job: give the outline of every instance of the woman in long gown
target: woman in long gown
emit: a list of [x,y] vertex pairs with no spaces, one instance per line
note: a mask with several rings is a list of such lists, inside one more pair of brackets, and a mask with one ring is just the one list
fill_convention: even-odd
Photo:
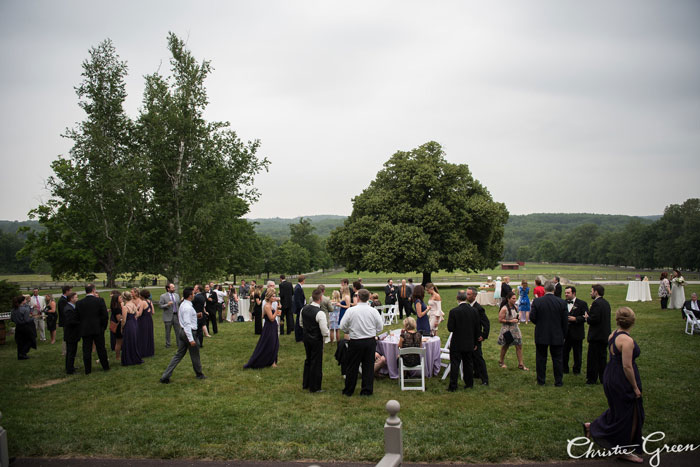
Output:
[[[622,307],[617,310],[615,318],[618,328],[609,336],[608,347],[610,358],[604,372],[603,385],[609,408],[593,422],[583,424],[585,435],[604,447],[612,450],[615,446],[626,446],[635,445],[635,449],[627,448],[637,453],[642,453],[642,429],[645,417],[643,405],[641,380],[636,361],[642,351],[628,332],[635,323],[635,314],[629,307]],[[620,457],[621,459],[637,463],[643,463],[642,457],[633,454]]]
[[251,297],[253,306],[252,310],[252,314],[254,321],[254,333],[257,335],[261,335],[263,326],[262,321],[263,317],[262,316],[262,285],[256,285],[253,293]]
[[141,314],[138,320],[138,339],[139,351],[142,358],[154,356],[155,352],[153,317],[154,309],[152,301],[150,299],[151,295],[149,289],[143,289],[140,291],[141,303]]
[[417,316],[417,330],[424,336],[430,336],[430,324],[428,316],[428,312],[430,311],[430,306],[428,306],[422,301],[425,295],[425,291],[423,286],[419,284],[415,286],[412,294],[412,298]]
[[684,287],[685,281],[681,274],[679,270],[675,269],[673,271],[673,276],[671,280],[671,293],[670,302],[668,307],[671,309],[682,309],[684,305],[686,299],[685,298]]
[[431,336],[435,336],[438,335],[438,326],[444,319],[444,313],[441,308],[441,296],[439,295],[437,287],[433,283],[428,283],[426,286],[426,290],[431,297],[428,302],[429,308],[429,319]]
[[244,368],[262,368],[270,366],[276,367],[279,348],[278,325],[276,318],[281,315],[281,311],[273,311],[273,302],[277,302],[277,297],[274,296],[274,289],[269,289],[266,294],[265,299],[265,304],[263,308],[263,312],[265,323],[262,332],[255,349],[248,362],[244,366]]
[[520,318],[521,322],[525,322],[527,324],[529,321],[530,303],[529,292],[529,288],[527,280],[522,280],[521,284],[518,288],[519,299],[518,308],[521,317]]
[[141,313],[134,300],[130,291],[125,291],[122,295],[123,300],[122,315],[122,331],[123,339],[121,357],[121,362],[123,366],[139,364],[144,363],[139,352],[138,341],[138,327],[137,320]]
[[348,284],[342,285],[340,290],[341,300],[339,304],[340,309],[339,312],[338,324],[340,324],[345,313],[351,306],[351,296]]

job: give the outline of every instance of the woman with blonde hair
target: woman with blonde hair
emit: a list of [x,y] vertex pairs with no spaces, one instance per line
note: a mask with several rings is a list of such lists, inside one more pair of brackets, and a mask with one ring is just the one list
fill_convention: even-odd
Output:
[[[415,328],[417,327],[416,320],[412,317],[406,317],[403,322],[403,328],[400,337],[398,346],[399,348],[410,347],[422,348],[422,334]],[[401,357],[403,360],[405,366],[417,366],[420,362],[420,356],[415,354],[411,355],[405,355]]]
[[432,283],[428,283],[426,286],[426,291],[431,297],[428,302],[429,308],[428,316],[429,314],[430,332],[431,336],[436,336],[438,333],[438,326],[444,319],[444,313],[441,308],[441,296],[439,295],[437,287]]
[[610,408],[591,423],[583,423],[584,434],[605,448],[612,449],[616,446],[630,446],[629,450],[638,454],[620,455],[619,459],[642,464],[644,459],[639,455],[642,451],[642,429],[645,417],[642,398],[642,383],[636,361],[642,351],[629,333],[636,320],[635,312],[630,307],[621,307],[616,312],[615,318],[618,328],[609,336],[608,347],[610,359],[605,369],[603,380],[603,387]]
[[139,350],[138,341],[138,327],[137,320],[141,315],[141,310],[137,304],[135,298],[129,290],[122,293],[122,337],[121,362],[123,366],[139,364],[143,363]]
[[278,354],[279,348],[279,341],[277,317],[281,315],[281,306],[278,311],[273,311],[274,305],[279,299],[275,295],[275,289],[268,289],[265,296],[265,303],[263,309],[265,324],[262,329],[262,332],[253,353],[243,368],[262,368],[270,366],[277,367]]
[[349,287],[347,284],[343,284],[340,290],[341,300],[339,304],[340,310],[338,321],[339,326],[345,313],[352,305],[351,302],[351,296]]

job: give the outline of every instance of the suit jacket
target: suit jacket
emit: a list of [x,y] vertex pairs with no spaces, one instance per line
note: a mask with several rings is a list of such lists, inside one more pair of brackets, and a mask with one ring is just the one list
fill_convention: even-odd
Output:
[[478,312],[480,319],[480,335],[484,340],[488,339],[490,331],[490,322],[486,314],[485,310],[479,303],[475,301],[473,305],[470,305]]
[[398,289],[395,285],[391,285],[387,284],[384,289],[385,295],[385,302],[387,305],[394,304],[396,301],[397,293]]
[[474,350],[480,335],[480,320],[479,313],[467,303],[461,303],[449,312],[447,327],[449,331],[453,333],[450,345],[450,351],[463,352],[469,352]]
[[566,302],[560,298],[552,294],[545,294],[544,296],[536,299],[532,302],[529,318],[536,325],[534,334],[536,344],[559,346],[564,344],[564,339],[567,334],[568,322],[568,313]]
[[279,290],[280,302],[283,310],[287,310],[292,308],[293,303],[294,288],[290,281],[285,280],[279,283]]
[[175,307],[180,301],[178,293],[173,293],[172,295],[174,299],[172,305],[167,305],[171,300],[169,291],[161,295],[159,301],[159,306],[163,311],[163,321],[167,323],[172,322],[174,315]]
[[305,305],[306,300],[305,299],[305,294],[301,285],[302,284],[297,283],[294,288],[293,299],[294,313],[300,313],[302,309]]
[[506,298],[508,294],[512,291],[512,287],[508,284],[504,282],[502,282],[501,289],[501,296],[502,298]]
[[204,292],[200,292],[195,295],[192,301],[193,309],[194,307],[196,313],[200,313],[203,315],[197,318],[197,323],[199,328],[206,324],[206,314],[204,313],[206,300],[206,296]]
[[[700,312],[693,310],[691,304],[692,300],[688,300],[684,303],[683,308],[684,308],[695,315],[696,318],[700,318]],[[683,319],[686,319],[685,314],[681,308],[681,314]],[[700,308],[700,300],[698,300],[698,305]]]
[[589,325],[588,336],[588,342],[602,342],[606,343],[611,332],[611,326],[610,322],[611,312],[610,304],[602,297],[595,299],[590,306],[589,315],[587,321]]
[[76,303],[76,308],[80,323],[80,333],[81,337],[103,333],[108,325],[109,317],[105,302],[102,298],[96,297],[92,295],[88,295]]
[[66,301],[64,308],[64,340],[69,343],[78,342],[81,337],[81,327],[79,314],[75,308]]
[[63,295],[57,300],[58,326],[63,328],[65,321],[64,309],[68,303],[68,300]]
[[557,283],[555,287],[554,295],[557,297],[561,298],[562,292],[562,287],[560,283]]
[[567,315],[576,317],[576,322],[569,321],[566,338],[570,340],[578,340],[582,341],[585,337],[585,330],[584,326],[585,320],[584,315],[588,310],[588,306],[586,302],[580,299],[575,298],[571,312]]

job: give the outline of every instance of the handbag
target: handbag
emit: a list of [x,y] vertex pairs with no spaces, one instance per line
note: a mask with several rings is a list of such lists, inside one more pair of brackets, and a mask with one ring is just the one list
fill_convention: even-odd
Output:
[[109,326],[110,332],[117,334],[116,333],[119,325],[117,322],[113,321],[110,320]]
[[510,345],[514,340],[514,338],[510,330],[509,330],[505,332],[504,331],[503,338],[506,345]]

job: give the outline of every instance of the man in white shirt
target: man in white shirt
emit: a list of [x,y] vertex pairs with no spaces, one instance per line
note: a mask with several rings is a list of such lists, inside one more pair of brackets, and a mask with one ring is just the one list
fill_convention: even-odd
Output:
[[31,310],[31,315],[33,318],[36,329],[41,341],[45,341],[45,321],[42,312],[45,306],[45,300],[43,296],[39,295],[39,291],[37,288],[33,288],[33,293],[30,300]]
[[348,350],[347,354],[348,362],[345,387],[342,393],[347,396],[351,396],[355,389],[359,365],[362,364],[362,378],[361,395],[372,395],[374,374],[373,368],[374,364],[376,347],[376,335],[383,331],[383,320],[378,312],[368,304],[370,292],[363,288],[358,290],[357,294],[359,301],[357,305],[348,309],[344,315],[341,325],[341,330],[349,336]]
[[303,389],[307,389],[311,392],[321,392],[322,374],[323,346],[324,340],[328,340],[329,334],[325,312],[321,308],[321,303],[323,295],[321,288],[317,288],[312,293],[312,303],[305,305],[301,311],[299,323],[303,331],[303,338],[306,354],[306,358],[304,363],[303,380]]
[[192,301],[194,296],[194,288],[188,287],[183,290],[183,300],[178,309],[178,316],[180,327],[179,333],[177,335],[178,349],[167,368],[160,379],[160,382],[166,384],[170,382],[170,377],[176,367],[188,351],[191,359],[197,379],[206,379],[206,377],[202,372],[199,350],[194,334],[197,329],[197,314],[192,305]]

